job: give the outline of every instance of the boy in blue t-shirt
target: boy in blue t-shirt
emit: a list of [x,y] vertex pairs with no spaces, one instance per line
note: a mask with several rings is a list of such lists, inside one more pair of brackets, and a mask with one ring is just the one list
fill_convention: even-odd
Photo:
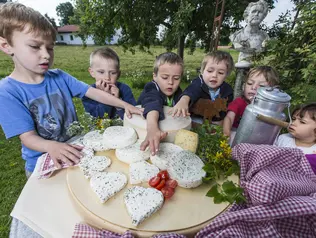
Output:
[[[136,102],[129,86],[123,83],[117,82],[120,76],[120,61],[118,56],[115,51],[108,47],[104,47],[95,50],[91,53],[90,58],[90,65],[89,70],[90,74],[96,81],[96,83],[91,85],[93,87],[99,89],[103,91],[111,94],[116,97],[121,99],[126,102],[132,105],[136,105]],[[83,96],[82,100],[85,110],[93,116],[102,118],[106,112],[110,118],[114,118],[117,114],[122,120],[125,112],[123,109],[117,108],[113,106],[103,104],[93,100]]]
[[22,157],[26,162],[25,168],[28,176],[34,170],[38,157],[43,153],[48,152],[53,160],[56,167],[60,168],[60,161],[72,165],[80,160],[82,147],[63,143],[68,140],[67,129],[73,121],[78,120],[72,98],[85,96],[99,102],[123,108],[129,118],[132,113],[142,114],[140,110],[108,93],[103,92],[88,85],[60,70],[49,70],[53,63],[54,55],[54,44],[56,36],[56,31],[49,21],[38,12],[21,4],[10,2],[0,5],[0,50],[12,58],[14,65],[14,71],[8,76],[0,81],[0,124],[7,138],[19,136],[22,144]]

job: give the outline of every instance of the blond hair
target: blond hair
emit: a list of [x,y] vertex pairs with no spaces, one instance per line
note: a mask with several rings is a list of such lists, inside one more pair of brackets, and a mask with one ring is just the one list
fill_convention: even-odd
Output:
[[202,61],[201,66],[200,73],[202,74],[205,69],[206,66],[208,61],[211,59],[213,59],[216,63],[223,62],[221,61],[225,62],[227,69],[227,75],[228,77],[234,68],[234,62],[231,55],[227,52],[221,51],[213,51],[215,52],[211,52],[205,55]]
[[172,52],[165,52],[156,57],[156,59],[154,65],[154,74],[157,74],[160,66],[166,63],[173,64],[177,64],[181,66],[183,72],[183,64],[184,66],[183,59],[181,57],[176,54]]
[[248,73],[246,77],[246,81],[247,83],[248,79],[253,77],[256,75],[263,75],[263,76],[266,80],[269,86],[275,86],[279,85],[279,78],[278,74],[272,67],[268,66],[258,66],[256,67],[251,69]]
[[104,47],[94,50],[90,55],[90,65],[91,67],[93,63],[93,59],[95,56],[99,56],[104,59],[109,59],[115,61],[118,71],[120,68],[120,61],[119,57],[116,52],[112,49],[108,47]]
[[33,9],[18,3],[9,2],[4,4],[0,4],[0,36],[6,39],[8,43],[12,45],[12,36],[14,31],[18,31],[22,32],[28,26],[28,33],[32,32],[37,35],[42,35],[46,37],[51,37],[55,42],[56,36],[56,31],[50,22],[42,15],[37,11]]

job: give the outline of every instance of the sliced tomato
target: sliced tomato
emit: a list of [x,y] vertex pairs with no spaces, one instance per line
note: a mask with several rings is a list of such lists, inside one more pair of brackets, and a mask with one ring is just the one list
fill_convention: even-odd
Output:
[[157,176],[154,177],[149,180],[149,184],[151,187],[155,187],[161,182],[161,178]]
[[154,187],[158,190],[160,190],[165,186],[166,180],[165,179],[161,179],[160,183],[156,186]]
[[172,179],[170,179],[166,181],[166,187],[169,187],[175,189],[178,185],[177,181]]
[[164,197],[167,198],[169,198],[173,196],[174,192],[174,188],[168,187],[166,186],[162,188],[161,191],[162,192]]
[[168,180],[170,178],[168,173],[167,170],[164,170],[160,171],[157,175],[157,176],[162,178],[163,179]]

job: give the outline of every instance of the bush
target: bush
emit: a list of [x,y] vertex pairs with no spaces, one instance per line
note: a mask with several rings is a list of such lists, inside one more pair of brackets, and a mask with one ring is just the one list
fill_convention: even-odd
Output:
[[134,71],[125,75],[129,78],[130,78],[131,83],[133,88],[143,89],[145,85],[145,84],[149,82],[149,80],[146,74],[146,72],[140,70],[136,70]]

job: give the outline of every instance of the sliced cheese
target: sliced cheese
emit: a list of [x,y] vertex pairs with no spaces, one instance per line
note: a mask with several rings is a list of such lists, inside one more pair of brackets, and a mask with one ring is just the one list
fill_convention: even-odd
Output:
[[136,132],[133,128],[129,127],[117,126],[111,126],[106,129],[103,134],[104,143],[108,148],[115,149],[123,148],[133,144],[137,141],[137,136]]
[[117,158],[121,161],[128,164],[134,163],[139,161],[143,161],[149,159],[150,155],[150,152],[148,147],[145,151],[141,151],[140,148],[140,146],[142,142],[142,140],[138,140],[136,143],[121,149],[116,149],[115,153]]
[[170,160],[168,161],[167,170],[171,178],[176,180],[179,186],[185,188],[191,188],[198,187],[202,182],[202,178],[207,174],[203,169],[204,164],[198,156],[193,153],[189,151],[184,150],[174,154]]
[[88,178],[89,178],[94,174],[98,172],[102,172],[103,171],[110,166],[111,162],[111,161],[108,157],[104,156],[94,156],[90,157],[86,157],[82,158],[79,164],[80,169],[83,171],[85,177]]
[[90,180],[90,185],[92,189],[96,194],[102,203],[106,202],[106,201],[117,193],[125,187],[127,183],[127,178],[123,173],[119,172],[100,172],[93,175]]
[[157,154],[153,156],[151,154],[150,159],[152,163],[152,164],[156,165],[159,169],[164,170],[168,169],[167,168],[167,163],[173,154],[179,152],[183,150],[182,148],[172,143],[164,142],[166,143],[160,143],[159,150]]
[[198,134],[188,130],[182,129],[176,133],[175,140],[174,144],[179,146],[185,150],[188,150],[194,153],[196,153],[196,152],[198,145]]
[[124,200],[128,213],[132,220],[132,225],[137,226],[147,218],[157,211],[162,207],[164,201],[163,194],[159,190],[152,188],[146,188],[138,186],[133,187],[128,189],[124,194]]
[[144,182],[148,182],[152,177],[156,176],[159,172],[159,168],[145,161],[141,161],[137,162],[130,164],[129,170],[130,174],[130,184],[138,184]]

